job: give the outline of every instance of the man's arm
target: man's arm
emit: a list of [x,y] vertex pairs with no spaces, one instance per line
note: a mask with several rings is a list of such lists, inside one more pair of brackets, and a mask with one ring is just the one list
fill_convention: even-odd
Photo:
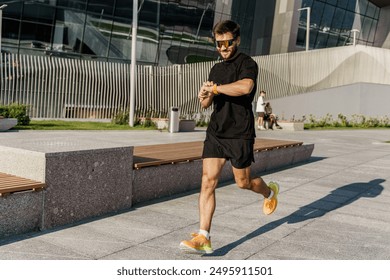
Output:
[[233,96],[240,96],[250,94],[254,86],[254,81],[248,77],[243,79],[229,84],[220,85],[216,85],[211,81],[205,82],[198,93],[198,97],[201,103],[202,108],[207,109],[212,103],[214,95],[222,93],[226,95]]
[[[218,94],[221,93],[230,96],[240,96],[250,94],[254,86],[254,81],[249,78],[245,78],[243,79],[229,84],[219,85],[216,86],[216,90]],[[210,84],[212,85],[206,87],[206,91],[213,92],[214,88],[214,84]]]

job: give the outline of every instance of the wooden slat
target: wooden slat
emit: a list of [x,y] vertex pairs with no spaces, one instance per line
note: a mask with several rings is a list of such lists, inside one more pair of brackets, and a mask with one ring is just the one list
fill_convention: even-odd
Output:
[[[196,160],[201,159],[203,148],[203,141],[195,141],[193,142],[189,142],[165,144],[160,144],[134,147],[134,168],[137,169],[150,166],[156,166],[164,164],[171,164]],[[272,139],[256,139],[254,146],[254,151],[257,152],[265,151],[275,149],[286,148],[300,145],[304,142]]]
[[304,142],[294,141],[283,140],[269,139],[256,139],[256,141],[254,147],[254,151],[257,152],[275,149],[285,148],[302,145],[303,143]]
[[44,183],[33,180],[20,177],[0,172],[0,196],[4,196],[11,193],[30,190],[35,191],[42,189],[47,185]]

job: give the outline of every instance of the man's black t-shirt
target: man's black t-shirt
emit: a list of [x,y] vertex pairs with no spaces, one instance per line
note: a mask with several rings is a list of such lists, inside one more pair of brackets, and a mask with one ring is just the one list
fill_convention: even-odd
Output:
[[209,75],[209,80],[220,85],[227,84],[246,78],[251,78],[254,82],[254,86],[251,93],[246,95],[234,97],[221,94],[215,95],[213,100],[214,108],[207,131],[217,137],[221,138],[244,139],[255,139],[254,117],[252,109],[252,103],[256,91],[257,85],[258,67],[256,62],[250,56],[238,52],[229,60],[217,63],[212,68]]

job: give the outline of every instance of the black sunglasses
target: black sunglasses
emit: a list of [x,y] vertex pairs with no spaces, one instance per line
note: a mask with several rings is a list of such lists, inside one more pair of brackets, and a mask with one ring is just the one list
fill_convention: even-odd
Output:
[[217,48],[222,48],[220,47],[225,46],[225,48],[227,48],[231,46],[232,46],[235,41],[235,39],[229,39],[231,40],[227,40],[215,41],[215,43]]

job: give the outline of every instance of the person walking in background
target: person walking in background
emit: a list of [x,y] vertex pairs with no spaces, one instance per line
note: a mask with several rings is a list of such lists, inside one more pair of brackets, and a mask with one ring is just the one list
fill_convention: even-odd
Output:
[[267,185],[263,179],[259,177],[255,178],[251,177],[250,166],[254,160],[253,147],[255,139],[255,121],[253,116],[252,105],[256,90],[258,71],[258,66],[252,58],[245,54],[238,51],[240,43],[240,26],[233,21],[227,20],[216,24],[213,29],[213,34],[217,50],[223,61],[214,65],[210,71],[208,81],[204,82],[198,94],[202,108],[209,108],[212,104],[214,109],[206,133],[202,155],[203,161],[202,181],[199,199],[199,213],[200,217],[199,232],[191,234],[191,240],[185,240],[180,243],[180,248],[185,251],[208,254],[213,252],[210,239],[210,229],[216,205],[215,192],[222,169],[228,159],[230,160],[235,181],[238,187],[260,194],[264,197],[263,212],[268,215],[274,212],[278,203],[279,185],[273,181]]
[[266,92],[263,90],[262,90],[258,98],[256,106],[256,110],[258,118],[257,121],[258,129],[263,130],[265,130],[264,123],[265,111],[265,107],[266,103],[265,102],[265,98]]

